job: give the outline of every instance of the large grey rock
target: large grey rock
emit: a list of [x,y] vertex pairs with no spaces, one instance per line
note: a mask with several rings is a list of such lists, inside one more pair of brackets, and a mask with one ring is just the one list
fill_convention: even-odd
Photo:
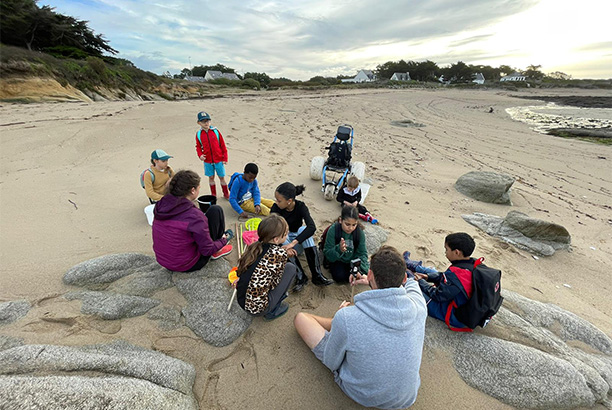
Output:
[[455,188],[460,192],[469,197],[483,202],[501,204],[511,205],[509,191],[515,180],[512,176],[492,172],[480,171],[473,171],[459,177],[455,184]]
[[612,340],[593,325],[581,318],[554,305],[534,301],[509,291],[504,291],[504,304],[486,329],[486,336],[477,331],[471,334],[461,334],[449,331],[441,321],[428,318],[426,330],[426,346],[442,348],[451,352],[454,366],[462,378],[470,385],[508,404],[521,408],[563,408],[590,407],[597,403],[606,404],[608,395],[612,393]]
[[112,320],[139,316],[144,314],[154,307],[160,304],[159,300],[135,296],[125,295],[109,292],[86,291],[84,292],[74,292],[68,293],[65,297],[70,300],[78,299],[82,299],[82,304],[81,313],[88,314],[96,315],[107,320]]
[[41,345],[29,345],[17,347],[0,352],[0,386],[0,408],[26,408],[14,406],[29,403],[28,408],[48,408],[97,409],[106,408],[139,409],[159,408],[166,409],[196,409],[197,405],[192,392],[195,375],[194,367],[180,360],[124,342],[116,342],[111,344],[76,347]]
[[480,213],[476,213],[469,215],[462,215],[463,219],[490,235],[499,237],[505,241],[517,247],[539,255],[548,256],[552,256],[557,249],[570,249],[571,238],[570,234],[563,226],[553,223],[529,217],[528,215],[515,211],[510,211],[504,219],[498,216]]
[[29,302],[25,300],[20,300],[16,301],[12,301],[0,303],[0,326],[12,323],[18,320],[27,314],[31,306]]
[[155,263],[149,266],[155,269],[147,272],[139,272],[120,279],[110,284],[107,290],[128,295],[141,296],[145,297],[150,296],[161,290],[167,289],[174,286],[172,278],[172,272]]
[[228,345],[238,338],[249,326],[252,320],[251,316],[241,309],[235,301],[229,313],[227,309],[233,291],[227,278],[227,271],[222,278],[210,277],[204,278],[200,277],[177,280],[176,284],[177,288],[184,296],[189,304],[182,310],[186,325],[205,341],[211,345],[219,347]]
[[64,276],[63,280],[65,284],[83,287],[94,290],[106,289],[109,283],[113,282],[125,276],[141,272],[150,272],[162,269],[157,263],[153,257],[141,254],[131,253],[125,253],[123,254],[116,254],[106,255],[83,262],[69,269]]
[[388,231],[378,225],[368,223],[364,225],[364,230],[366,241],[366,248],[369,256],[374,253],[387,241],[389,233]]
[[23,345],[23,339],[4,335],[0,335],[0,351]]
[[160,329],[164,330],[173,330],[183,326],[182,315],[180,311],[171,307],[165,306],[159,306],[152,309],[148,312],[147,317],[152,320],[156,320]]

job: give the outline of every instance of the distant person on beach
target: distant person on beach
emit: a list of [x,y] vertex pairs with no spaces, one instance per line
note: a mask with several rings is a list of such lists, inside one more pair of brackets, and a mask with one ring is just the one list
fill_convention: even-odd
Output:
[[471,272],[476,260],[470,257],[475,249],[475,242],[469,234],[461,232],[449,234],[445,239],[444,244],[447,259],[451,262],[451,266],[443,273],[436,272],[420,273],[414,273],[415,278],[418,282],[426,301],[429,316],[445,321],[447,313],[450,308],[449,326],[456,328],[463,328],[467,327],[457,319],[454,312],[456,308],[464,304],[469,300],[467,288],[471,294],[472,276]]
[[190,272],[203,268],[211,258],[215,259],[228,254],[232,251],[232,246],[228,242],[233,236],[233,232],[229,230],[224,232],[225,228],[223,209],[217,205],[212,205],[205,214],[192,203],[199,196],[200,186],[200,178],[195,172],[188,170],[180,170],[170,181],[167,192],[156,205],[154,209],[154,219],[152,228],[153,248],[158,263],[171,271]]
[[401,255],[393,247],[383,246],[372,256],[367,276],[358,275],[356,280],[351,277],[352,285],[359,284],[369,285],[372,289],[355,295],[353,307],[345,300],[332,319],[301,312],[294,318],[294,324],[300,336],[319,360],[333,372],[335,381],[346,395],[363,406],[387,409],[396,409],[409,407],[415,402],[420,384],[419,370],[421,362],[427,309],[417,283],[407,279],[405,265]]
[[378,220],[372,216],[365,206],[360,203],[362,196],[359,179],[356,176],[352,175],[347,179],[346,185],[338,191],[337,198],[336,198],[343,208],[346,207],[356,207],[359,213],[359,218],[363,220],[374,224],[378,223]]
[[233,209],[241,216],[249,217],[249,213],[259,214],[265,216],[270,215],[270,208],[274,205],[274,201],[270,199],[265,199],[261,198],[260,192],[256,178],[258,174],[258,166],[252,162],[245,165],[243,174],[236,172],[231,176],[229,184],[230,192],[229,201]]
[[280,245],[286,240],[289,230],[288,224],[281,216],[274,214],[262,221],[259,225],[257,231],[259,240],[249,245],[245,252],[239,260],[237,269],[238,279],[233,285],[237,290],[237,302],[247,312],[255,316],[262,316],[267,320],[273,320],[285,314],[290,306],[283,301],[287,296],[287,291],[296,275],[296,266],[288,261],[287,251]]
[[304,202],[296,200],[296,196],[302,194],[305,189],[304,185],[296,186],[289,182],[285,182],[277,187],[275,194],[275,203],[271,209],[271,213],[276,213],[282,216],[287,222],[289,226],[289,233],[288,238],[283,246],[295,263],[298,268],[298,279],[293,291],[301,291],[308,281],[306,276],[297,256],[303,250],[305,254],[311,274],[313,284],[320,286],[327,286],[334,282],[325,277],[322,272],[318,254],[315,243],[312,237],[316,230],[316,225],[309,212],[308,208]]
[[152,204],[160,200],[164,196],[168,182],[174,173],[172,169],[168,164],[168,160],[173,157],[168,154],[164,151],[160,149],[156,149],[151,154],[151,167],[144,171],[142,175],[142,180],[147,196]]
[[351,269],[351,261],[356,260],[360,261],[359,272],[365,275],[369,269],[369,264],[365,240],[365,235],[363,230],[359,225],[358,213],[357,208],[350,206],[346,206],[342,208],[339,220],[330,226],[325,237],[323,252],[325,259],[329,264],[329,270],[335,282],[348,282]]
[[217,196],[215,177],[215,173],[218,175],[223,193],[224,198],[229,199],[229,192],[227,184],[225,180],[225,165],[228,160],[228,154],[224,139],[220,132],[217,128],[211,126],[211,118],[209,114],[205,112],[198,112],[197,121],[201,128],[196,134],[196,149],[198,157],[204,164],[204,171],[209,180],[210,191],[213,196]]

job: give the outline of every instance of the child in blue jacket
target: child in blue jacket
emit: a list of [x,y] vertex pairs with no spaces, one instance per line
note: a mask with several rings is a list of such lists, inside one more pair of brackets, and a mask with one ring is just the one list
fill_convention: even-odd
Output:
[[256,178],[258,174],[258,166],[253,163],[247,163],[244,169],[244,173],[241,174],[237,172],[232,175],[229,185],[230,189],[229,201],[233,209],[237,212],[239,216],[249,216],[249,212],[265,216],[270,215],[270,209],[274,203],[273,200],[261,198],[260,192]]
[[451,328],[466,328],[455,316],[454,310],[468,301],[472,292],[472,271],[476,260],[470,257],[475,248],[475,243],[472,237],[466,233],[452,233],[445,238],[446,257],[451,262],[451,266],[443,273],[436,272],[422,273],[414,273],[415,280],[418,280],[422,293],[427,303],[428,315],[443,321]]

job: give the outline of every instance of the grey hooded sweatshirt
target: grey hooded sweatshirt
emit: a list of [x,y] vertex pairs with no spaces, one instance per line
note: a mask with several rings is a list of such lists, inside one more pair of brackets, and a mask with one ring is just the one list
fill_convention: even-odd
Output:
[[350,398],[364,406],[385,409],[396,409],[409,407],[415,402],[420,384],[419,370],[421,362],[427,309],[417,281],[408,280],[405,285],[397,288],[376,289],[360,293],[354,297],[354,305],[339,310],[333,318],[331,330],[313,350],[316,356],[330,369],[334,372],[335,380],[340,387]]

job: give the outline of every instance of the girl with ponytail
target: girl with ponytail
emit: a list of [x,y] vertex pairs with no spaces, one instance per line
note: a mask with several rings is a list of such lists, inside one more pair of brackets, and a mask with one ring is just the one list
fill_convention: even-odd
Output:
[[282,301],[287,295],[287,291],[296,274],[296,266],[288,262],[287,252],[281,245],[285,240],[289,231],[287,222],[281,217],[277,215],[271,215],[259,224],[257,231],[259,240],[249,245],[239,261],[237,271],[238,279],[233,285],[237,290],[237,302],[247,312],[255,316],[264,316],[264,319],[272,320],[283,315],[288,309],[288,305]]

